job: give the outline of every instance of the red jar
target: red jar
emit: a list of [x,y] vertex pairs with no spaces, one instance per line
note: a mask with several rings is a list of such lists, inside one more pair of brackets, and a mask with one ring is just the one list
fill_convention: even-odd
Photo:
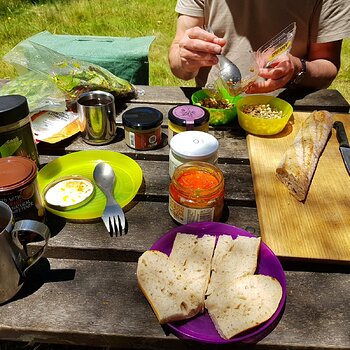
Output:
[[222,218],[224,206],[224,179],[222,171],[214,165],[204,162],[194,161],[185,163],[176,168],[169,187],[169,212],[172,218],[177,222],[181,224],[185,224],[193,222],[208,221],[218,221]]

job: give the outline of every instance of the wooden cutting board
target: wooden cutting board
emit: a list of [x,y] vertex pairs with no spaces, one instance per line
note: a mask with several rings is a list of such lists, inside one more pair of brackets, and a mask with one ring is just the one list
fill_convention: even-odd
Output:
[[[281,134],[271,137],[261,137],[248,135],[247,140],[262,239],[279,257],[303,259],[315,259],[319,261],[350,262],[350,177],[347,172],[339,150],[339,146],[334,129],[322,155],[319,160],[308,194],[304,203],[299,202],[290,194],[288,190],[276,177],[275,170],[288,146],[292,143],[302,122],[310,113],[294,112],[294,118]],[[349,140],[350,138],[350,114],[333,114],[333,119],[343,121]]]

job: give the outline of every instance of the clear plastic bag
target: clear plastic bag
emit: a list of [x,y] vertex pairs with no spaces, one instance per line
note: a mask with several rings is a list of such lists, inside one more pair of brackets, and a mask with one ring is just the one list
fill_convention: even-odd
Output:
[[33,42],[25,39],[4,56],[4,60],[8,62],[14,66],[19,74],[29,71],[38,73],[47,77],[56,85],[56,87],[64,93],[66,98],[68,107],[76,101],[80,94],[86,91],[97,90],[102,90],[110,92],[117,98],[127,98],[134,97],[136,93],[135,87],[127,81],[114,75],[107,70],[97,65],[68,57],[39,44]]
[[222,91],[225,90],[232,96],[236,96],[246,91],[249,87],[258,77],[259,71],[259,67],[257,63],[256,56],[254,52],[249,51],[235,58],[233,61],[240,71],[241,75],[241,80],[235,83],[231,81],[227,82],[221,77],[219,69],[216,79],[212,83],[208,83],[205,87],[210,95],[216,98],[221,98],[219,97],[223,95]]
[[29,109],[31,113],[34,113],[45,110],[60,112],[66,110],[66,104],[65,95],[62,91],[58,89],[54,82],[46,75],[29,71],[6,83],[0,89],[0,95],[9,95],[18,94],[26,97],[27,99]]
[[294,22],[290,24],[274,37],[267,42],[259,48],[256,52],[256,56],[259,67],[269,68],[274,66],[276,63],[287,59],[287,55],[290,51],[295,36],[296,30],[296,23]]

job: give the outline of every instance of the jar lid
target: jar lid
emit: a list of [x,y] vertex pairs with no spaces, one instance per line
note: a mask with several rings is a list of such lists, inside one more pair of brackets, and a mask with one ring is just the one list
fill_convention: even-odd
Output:
[[185,131],[175,135],[170,142],[170,147],[173,153],[180,157],[191,159],[199,159],[210,156],[217,152],[219,146],[219,142],[215,137],[208,133],[200,131]]
[[3,96],[0,96],[0,126],[11,124],[20,120],[26,117],[29,113],[29,109],[26,97],[19,95],[7,95]]
[[162,124],[163,118],[163,114],[158,110],[154,108],[150,107],[137,107],[129,110],[123,113],[122,117],[123,125],[134,129],[143,130],[152,129]]
[[202,125],[209,122],[210,114],[206,109],[199,106],[187,104],[183,104],[174,107],[169,110],[168,115],[169,120],[173,123],[177,125],[182,126],[189,128]]
[[3,192],[19,188],[33,180],[36,177],[37,169],[35,162],[30,159],[25,157],[15,156],[9,156],[11,157],[0,158],[0,170],[1,168],[0,177],[0,192]]

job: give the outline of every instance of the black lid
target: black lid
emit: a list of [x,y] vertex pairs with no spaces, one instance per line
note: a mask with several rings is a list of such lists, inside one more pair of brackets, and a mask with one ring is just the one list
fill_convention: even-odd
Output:
[[186,104],[180,104],[170,109],[168,113],[168,117],[171,122],[177,125],[185,127],[190,126],[199,126],[209,122],[210,115],[207,109],[201,107],[196,105]]
[[158,126],[162,124],[163,118],[163,114],[158,110],[154,108],[150,107],[137,107],[129,110],[123,113],[122,117],[123,125],[131,128],[141,130],[145,130],[153,128]]
[[3,96],[0,96],[0,126],[7,125],[18,121],[26,117],[29,113],[29,109],[26,97],[19,95],[7,95]]

